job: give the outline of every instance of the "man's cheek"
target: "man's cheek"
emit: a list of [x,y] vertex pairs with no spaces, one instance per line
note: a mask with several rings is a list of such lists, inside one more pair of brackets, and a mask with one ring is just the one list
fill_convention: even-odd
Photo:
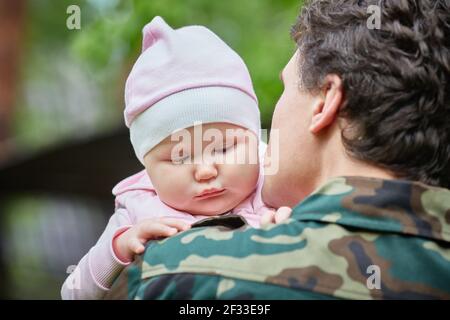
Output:
[[280,201],[277,201],[277,196],[279,192],[277,188],[277,182],[278,178],[277,174],[272,176],[267,176],[265,179],[264,184],[262,190],[262,199],[264,203],[272,207],[277,207],[277,203]]

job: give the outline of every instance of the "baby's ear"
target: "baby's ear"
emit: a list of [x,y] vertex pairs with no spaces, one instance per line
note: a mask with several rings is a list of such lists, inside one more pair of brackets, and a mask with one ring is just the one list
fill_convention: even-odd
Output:
[[160,16],[156,16],[151,22],[144,26],[143,31],[142,29],[143,34],[142,53],[160,39],[168,40],[170,36],[174,31]]

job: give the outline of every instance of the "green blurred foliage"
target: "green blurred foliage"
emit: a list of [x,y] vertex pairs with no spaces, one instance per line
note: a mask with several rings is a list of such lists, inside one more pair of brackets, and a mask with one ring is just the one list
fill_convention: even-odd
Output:
[[279,80],[279,73],[294,52],[294,45],[289,36],[289,31],[301,6],[301,0],[194,0],[139,0],[106,2],[102,0],[86,1],[97,8],[99,13],[87,25],[83,22],[82,32],[78,33],[73,43],[73,50],[94,69],[101,72],[112,68],[122,70],[124,74],[120,75],[118,79],[124,86],[124,80],[141,49],[142,27],[157,15],[161,16],[174,28],[195,24],[204,25],[216,33],[243,57],[251,73],[260,104],[263,127],[269,128],[274,106],[282,90],[282,86]]
[[[100,8],[95,4],[100,1],[80,0],[30,0],[25,2],[25,18],[22,23],[24,28],[24,38],[21,44],[20,65],[19,71],[20,77],[19,90],[13,117],[13,134],[18,149],[29,151],[36,150],[52,144],[60,143],[64,140],[71,140],[78,125],[77,120],[64,113],[67,92],[72,91],[90,100],[90,96],[73,90],[73,83],[67,80],[74,74],[69,74],[68,70],[78,69],[79,73],[99,84],[97,92],[102,102],[95,105],[99,110],[107,109],[104,105],[117,101],[116,97],[111,97],[111,93],[100,87],[101,80],[89,67],[72,49],[72,43],[83,30],[69,30],[65,24],[69,16],[66,9],[73,4],[78,5],[81,10],[81,19],[82,25],[89,25],[99,19],[103,14],[107,14],[107,10]],[[96,127],[101,128],[106,123],[112,125],[113,120],[103,116],[103,120],[100,124],[95,118],[91,122],[99,123]],[[79,132],[86,131],[92,135],[95,130],[86,130],[84,126]],[[117,120],[119,112],[111,117]],[[56,104],[60,104],[59,108],[55,108]],[[66,65],[71,68],[61,68]]]
[[[26,0],[25,35],[20,65],[21,80],[15,113],[15,127],[14,132],[17,143],[27,149],[38,149],[50,144],[74,139],[78,135],[91,136],[103,127],[123,125],[123,92],[126,77],[141,49],[142,29],[154,16],[159,15],[175,28],[194,24],[205,25],[216,33],[243,57],[250,70],[259,100],[264,128],[269,128],[274,106],[282,90],[279,73],[293,54],[295,47],[289,36],[289,31],[301,6],[301,0],[40,0]],[[24,234],[31,235],[28,242],[36,245],[30,251],[25,244],[21,248],[11,245],[8,263],[12,298],[58,298],[62,277],[66,277],[65,270],[53,275],[49,267],[55,262],[45,258],[41,244],[35,240],[40,231],[38,216],[43,212],[49,211],[48,203],[31,198],[15,200],[5,211],[6,223],[0,232],[20,244],[25,243]],[[81,8],[81,30],[70,30],[66,27],[67,7],[74,4]]]

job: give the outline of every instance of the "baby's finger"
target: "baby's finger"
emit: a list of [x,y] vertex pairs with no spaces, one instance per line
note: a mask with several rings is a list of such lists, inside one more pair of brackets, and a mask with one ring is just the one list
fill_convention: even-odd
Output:
[[154,221],[150,221],[147,223],[143,223],[140,228],[138,237],[144,239],[154,239],[160,237],[168,237],[173,235],[177,233],[179,231],[175,228],[171,227],[159,222]]
[[174,218],[161,218],[159,222],[160,222],[170,227],[172,227],[177,229],[180,231],[184,231],[190,229],[191,225],[188,223],[182,220]]
[[260,221],[261,226],[265,226],[269,224],[274,222],[274,219],[275,211],[269,211],[265,213],[264,213],[261,218]]
[[277,224],[282,222],[286,220],[291,216],[292,210],[291,208],[287,207],[280,207],[275,214],[275,215],[274,219]]
[[136,254],[141,254],[145,249],[144,245],[138,240],[140,239],[135,238],[131,238],[129,241],[129,246],[130,250]]

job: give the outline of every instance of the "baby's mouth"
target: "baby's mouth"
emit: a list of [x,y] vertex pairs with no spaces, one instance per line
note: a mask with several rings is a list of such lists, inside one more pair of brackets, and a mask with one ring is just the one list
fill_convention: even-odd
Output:
[[204,190],[200,193],[194,197],[194,198],[198,200],[203,199],[214,197],[218,196],[222,194],[227,190],[223,188],[222,189],[212,188],[213,189],[208,189]]

